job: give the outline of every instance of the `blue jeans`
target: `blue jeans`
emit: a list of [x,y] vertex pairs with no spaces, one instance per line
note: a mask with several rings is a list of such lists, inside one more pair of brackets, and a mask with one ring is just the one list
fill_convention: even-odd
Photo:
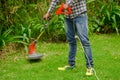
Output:
[[65,24],[66,36],[69,43],[69,51],[68,62],[71,66],[74,65],[75,65],[75,60],[77,45],[75,37],[76,33],[77,34],[79,38],[81,43],[84,50],[84,53],[86,61],[86,65],[87,69],[89,67],[93,67],[92,53],[89,40],[88,37],[88,32],[87,27],[88,29],[88,23],[87,14],[85,13],[82,14],[72,19],[66,18],[65,19]]

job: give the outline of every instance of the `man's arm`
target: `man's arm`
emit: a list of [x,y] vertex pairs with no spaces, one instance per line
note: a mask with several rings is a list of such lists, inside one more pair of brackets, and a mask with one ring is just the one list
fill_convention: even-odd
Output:
[[61,1],[59,0],[52,0],[52,1],[48,10],[48,13],[51,13],[54,9],[56,5]]
[[52,0],[52,1],[49,8],[47,12],[44,16],[45,19],[48,20],[50,16],[50,12],[51,14],[57,4],[61,1],[59,0]]

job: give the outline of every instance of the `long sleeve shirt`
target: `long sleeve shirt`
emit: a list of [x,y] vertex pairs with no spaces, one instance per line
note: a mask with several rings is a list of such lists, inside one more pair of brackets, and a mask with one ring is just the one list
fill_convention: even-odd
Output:
[[[72,9],[72,13],[70,15],[66,15],[67,18],[74,18],[79,15],[87,11],[86,6],[86,0],[66,0],[66,4],[70,5],[70,6]],[[49,13],[51,13],[57,4],[61,1],[63,0],[52,0],[52,1],[48,10]]]

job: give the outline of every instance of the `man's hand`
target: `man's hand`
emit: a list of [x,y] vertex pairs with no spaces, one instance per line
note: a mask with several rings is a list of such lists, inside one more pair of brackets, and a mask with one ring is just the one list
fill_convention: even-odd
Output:
[[56,15],[63,14],[68,15],[72,13],[72,11],[71,7],[67,4],[62,3],[60,7],[57,9],[55,13],[58,14]]
[[47,13],[44,15],[44,19],[49,20],[50,14],[51,13]]
[[63,6],[65,10],[68,9],[69,5],[68,4],[64,4],[64,6]]

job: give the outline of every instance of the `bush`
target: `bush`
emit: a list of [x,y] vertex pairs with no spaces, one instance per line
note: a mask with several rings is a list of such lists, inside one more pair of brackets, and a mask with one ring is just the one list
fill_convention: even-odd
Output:
[[89,11],[90,19],[90,23],[93,31],[96,32],[106,33],[117,32],[115,33],[119,34],[120,24],[120,20],[119,22],[120,16],[120,7],[117,2],[118,1],[109,0],[111,1],[105,0],[107,1],[103,0],[104,1],[98,0],[92,0],[92,3],[88,3],[88,6],[93,6],[88,9],[90,9]]

